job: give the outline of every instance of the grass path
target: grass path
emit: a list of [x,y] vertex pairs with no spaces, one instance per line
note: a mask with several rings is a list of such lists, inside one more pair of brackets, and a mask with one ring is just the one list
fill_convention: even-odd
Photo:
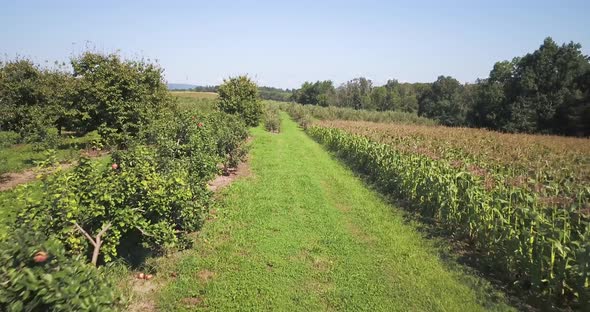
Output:
[[381,199],[379,195],[370,190],[351,172],[307,136],[284,114],[282,134],[270,134],[258,128],[253,131],[254,139],[250,160],[252,175],[237,181],[223,191],[224,198],[212,221],[207,223],[199,234],[195,248],[183,254],[160,275],[173,275],[158,294],[158,308],[163,311],[191,310],[298,311],[346,310],[351,311],[455,311],[510,310],[508,306],[488,301],[489,290],[475,284],[484,284],[479,279],[448,268],[438,258],[431,242],[423,238],[412,226],[405,223],[402,214]]

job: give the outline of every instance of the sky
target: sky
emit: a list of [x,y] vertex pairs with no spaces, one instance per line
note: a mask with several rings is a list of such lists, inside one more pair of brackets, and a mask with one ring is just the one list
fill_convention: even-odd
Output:
[[337,85],[353,78],[362,76],[372,79],[375,84],[382,84],[392,78],[405,82],[432,82],[440,75],[450,75],[465,83],[487,77],[495,61],[508,60],[536,50],[546,36],[550,36],[560,44],[572,41],[582,44],[584,54],[590,54],[590,1],[545,0],[499,1],[393,1],[379,0],[351,1],[278,1],[176,1],[26,1],[0,0],[0,54],[4,61],[25,56],[41,64],[47,61],[65,61],[87,49],[107,53],[118,51],[123,57],[156,60],[164,69],[167,82],[206,85],[218,84],[230,76],[247,74],[261,85],[295,89],[305,81],[333,80]]

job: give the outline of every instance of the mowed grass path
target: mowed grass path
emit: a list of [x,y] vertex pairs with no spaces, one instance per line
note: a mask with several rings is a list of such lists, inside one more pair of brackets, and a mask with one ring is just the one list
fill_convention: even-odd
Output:
[[244,311],[454,311],[510,310],[506,305],[488,302],[483,286],[474,287],[480,280],[448,268],[437,258],[436,251],[413,227],[405,223],[402,214],[369,189],[351,172],[307,136],[283,114],[282,134],[271,134],[259,128],[253,130],[254,140],[250,157],[251,175],[235,182],[223,192],[223,203],[199,234],[195,248],[183,254],[160,274],[173,275],[157,296],[157,305],[161,311],[189,310]]

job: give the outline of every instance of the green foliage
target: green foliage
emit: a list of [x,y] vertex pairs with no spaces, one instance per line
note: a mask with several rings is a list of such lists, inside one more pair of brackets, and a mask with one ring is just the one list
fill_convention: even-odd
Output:
[[33,151],[40,152],[50,149],[57,149],[62,141],[57,129],[55,128],[45,128],[39,130],[34,137],[29,137],[32,143]]
[[[393,110],[393,106],[392,109],[389,109],[393,101],[390,101],[394,98],[388,97],[388,89],[383,86],[381,87],[377,87],[372,90],[370,97],[372,105],[376,110],[380,111]],[[391,94],[392,97],[398,94]]]
[[197,86],[192,89],[189,91],[202,92],[218,92],[218,90],[219,86]]
[[292,97],[292,93],[291,91],[287,89],[287,90],[279,88],[260,86],[258,88],[260,96],[261,99],[266,100],[272,100],[276,101],[287,102],[291,101]]
[[298,103],[306,105],[307,104],[323,106],[331,106],[336,104],[336,91],[331,80],[327,80],[325,81],[318,81],[314,83],[306,82],[301,86],[301,88],[295,91],[292,96],[292,99]]
[[0,300],[0,311],[115,311],[121,308],[122,301],[115,290],[114,285],[105,275],[103,271],[87,264],[78,256],[73,257],[66,253],[60,241],[54,238],[47,239],[44,235],[26,230],[18,230],[5,241],[0,241]]
[[[254,138],[250,166],[256,179],[238,179],[222,198],[214,221],[204,226],[196,239],[199,246],[223,246],[205,251],[200,248],[189,249],[173,259],[163,259],[158,267],[159,276],[171,274],[186,278],[172,278],[163,285],[157,297],[157,307],[163,311],[181,311],[193,308],[185,299],[204,293],[207,306],[219,311],[253,310],[258,311],[404,311],[408,310],[423,311],[516,311],[504,304],[503,296],[483,279],[464,272],[456,265],[449,269],[450,262],[442,261],[434,244],[405,219],[403,214],[360,181],[357,177],[298,129],[294,123],[283,115],[281,135],[273,135],[260,128],[251,129]],[[215,272],[215,277],[206,283],[196,282],[193,277],[204,272]],[[321,271],[322,280],[318,281],[318,271]],[[227,242],[229,232],[233,243]]]
[[514,59],[510,62],[506,61],[496,63],[488,78],[480,82],[481,89],[478,94],[471,117],[474,125],[513,132],[531,132],[551,133],[586,136],[590,134],[590,124],[587,118],[590,107],[589,86],[590,66],[589,57],[582,54],[581,45],[572,42],[559,46],[550,38],[546,38],[542,45],[537,50],[522,57]]
[[248,136],[248,132],[245,124],[238,116],[230,115],[223,113],[216,113],[208,116],[208,123],[211,128],[213,137],[216,137],[217,154],[222,160],[224,168],[235,167],[242,161],[243,161],[248,151],[245,142]]
[[263,118],[265,127],[267,131],[276,133],[280,132],[281,122],[279,109],[277,105],[267,104],[265,107],[264,114]]
[[186,246],[186,234],[198,229],[210,204],[210,193],[207,189],[207,182],[220,172],[217,165],[234,166],[242,159],[246,151],[243,145],[247,132],[245,125],[235,116],[219,113],[198,116],[189,111],[169,111],[143,129],[133,146],[126,150],[117,151],[112,154],[113,165],[100,164],[83,158],[73,170],[57,173],[44,178],[42,189],[43,196],[39,199],[30,199],[25,187],[22,196],[27,206],[20,212],[18,224],[43,233],[56,235],[72,254],[83,254],[90,257],[97,249],[86,234],[93,238],[107,228],[102,237],[102,244],[99,248],[104,262],[109,262],[133,245],[140,245],[152,252],[160,252],[173,248],[182,248]]
[[80,164],[73,170],[48,176],[43,184],[43,199],[29,202],[19,215],[19,224],[48,235],[53,234],[61,240],[72,253],[90,255],[95,247],[77,227],[77,225],[94,238],[104,227],[111,226],[104,235],[100,251],[105,262],[109,262],[115,257],[122,242],[127,241],[137,242],[150,250],[158,252],[168,248],[181,247],[184,234],[197,229],[200,224],[202,214],[209,201],[206,190],[192,187],[188,182],[189,169],[178,165],[170,168],[158,168],[159,160],[151,149],[140,147],[131,150],[114,154],[113,159],[116,169],[95,163],[82,158]]
[[217,110],[217,98],[199,98],[195,97],[183,96],[181,92],[174,92],[173,95],[177,97],[177,106],[182,109],[209,113]]
[[371,101],[371,94],[373,87],[373,83],[371,80],[364,77],[361,77],[350,80],[338,88],[338,106],[342,106],[357,109],[369,109],[373,110],[377,108],[375,106]]
[[537,50],[522,57],[515,58],[511,61],[503,61],[495,64],[487,79],[479,80],[473,84],[463,84],[449,76],[439,76],[434,83],[399,83],[396,79],[389,80],[384,86],[374,86],[372,81],[363,77],[353,79],[334,89],[332,81],[304,82],[299,90],[294,90],[292,99],[297,103],[324,106],[337,106],[357,109],[413,113],[435,120],[441,124],[451,126],[473,126],[509,132],[539,133],[584,136],[590,136],[590,58],[582,53],[581,45],[572,42],[558,46],[551,38],[547,38]]
[[419,106],[418,115],[436,120],[444,125],[455,126],[461,125],[465,123],[465,115],[467,110],[461,97],[463,90],[463,86],[455,79],[451,77],[439,76],[437,80],[433,83],[431,88],[425,93]]
[[[460,167],[454,162],[448,162],[415,147],[415,142],[410,144],[410,149],[404,149],[402,144],[405,140],[397,139],[390,145],[373,141],[367,137],[351,134],[339,129],[318,127],[311,127],[307,133],[343,158],[355,169],[365,174],[385,192],[412,204],[413,209],[427,219],[433,220],[456,237],[463,238],[473,244],[474,248],[482,252],[482,264],[515,285],[527,290],[576,305],[583,306],[590,304],[590,270],[590,221],[587,208],[590,192],[589,188],[583,188],[571,198],[566,197],[555,182],[543,187],[537,179],[532,190],[522,183],[505,172],[487,173],[476,164]],[[539,193],[538,189],[544,190],[548,193]],[[387,137],[383,132],[378,137]]]
[[[291,101],[292,94],[291,90],[287,89],[277,88],[273,87],[259,86],[258,91],[261,99],[266,100],[271,100],[278,101],[287,102]],[[207,94],[212,93],[217,93],[220,86],[198,86],[194,88],[189,90],[184,90],[174,89],[173,93],[181,98],[185,98],[182,93],[187,93],[190,98],[190,93],[194,92]]]
[[[145,252],[158,252],[185,247],[190,243],[187,234],[199,229],[212,200],[206,182],[221,172],[220,167],[236,166],[247,154],[244,142],[248,135],[244,121],[256,124],[261,112],[255,84],[245,77],[236,78],[236,88],[225,86],[225,100],[234,101],[234,116],[223,112],[195,113],[195,107],[179,108],[171,98],[163,81],[161,68],[148,62],[123,60],[116,54],[106,55],[88,52],[72,60],[73,73],[41,71],[29,61],[0,67],[0,111],[7,114],[0,116],[0,130],[15,130],[16,134],[3,131],[2,136],[10,147],[0,150],[2,173],[10,168],[17,152],[26,149],[47,153],[39,164],[46,166],[61,159],[59,148],[66,144],[69,151],[78,147],[75,139],[64,140],[61,135],[62,128],[90,134],[87,138],[88,146],[100,150],[104,144],[125,148],[112,154],[112,164],[98,163],[83,157],[72,169],[48,175],[35,187],[23,186],[8,196],[20,210],[11,230],[26,229],[35,235],[46,235],[61,242],[59,254],[71,256],[81,264],[82,259],[91,259],[94,264],[113,261],[118,256],[132,261],[141,260]],[[94,282],[74,264],[67,263],[59,268],[73,275],[68,286],[86,296],[86,286],[93,287]],[[103,300],[100,293],[77,306],[77,299],[65,294],[63,300],[72,301],[72,310],[108,310],[108,307],[95,307],[93,300]],[[6,309],[19,310],[28,293],[15,293],[5,295]],[[31,305],[42,304],[39,308],[33,306],[32,311],[63,310],[63,305],[53,308],[33,297]],[[13,234],[2,231],[0,236],[18,240]],[[34,144],[12,145],[22,140]],[[81,281],[74,279],[80,270]],[[41,290],[43,296],[53,292]],[[46,90],[60,90],[53,94]]]
[[177,158],[184,158],[193,162],[198,161],[194,170],[199,171],[198,180],[207,180],[217,173],[215,169],[217,163],[221,163],[226,167],[235,167],[244,157],[247,151],[244,142],[248,135],[246,126],[239,116],[230,115],[222,112],[203,113],[199,110],[182,110],[172,112],[169,116],[157,120],[145,130],[144,136],[147,144],[157,144],[159,156],[164,159],[173,160]]
[[226,113],[240,116],[249,127],[257,126],[262,115],[262,105],[259,98],[257,85],[247,76],[240,76],[225,80],[218,90],[219,96],[218,106],[221,111]]
[[309,123],[313,117],[320,120],[359,120],[377,122],[408,124],[431,125],[435,125],[438,123],[431,119],[420,117],[415,114],[395,111],[387,111],[381,112],[366,110],[358,110],[350,108],[332,107],[323,107],[307,105],[289,104],[281,104],[281,106],[287,113],[298,122],[304,119]]
[[[0,148],[0,172],[17,172],[29,168],[34,167],[38,162],[46,160],[46,152],[48,148],[54,150],[57,162],[67,162],[72,161],[78,158],[81,149],[89,149],[100,145],[102,138],[95,132],[88,135],[79,137],[62,135],[58,137],[55,136],[55,128],[44,129],[49,132],[49,136],[50,140],[31,143],[11,145],[6,147]],[[92,141],[99,144],[94,145]]]
[[314,83],[305,82],[300,89],[293,91],[292,101],[302,104],[307,104],[323,106],[337,106],[358,109],[384,111],[396,111],[417,114],[419,101],[427,89],[428,84],[418,83],[399,83],[396,79],[389,80],[384,86],[374,87],[372,81],[364,77],[360,77],[351,80],[334,89],[333,81],[318,81]]
[[18,133],[11,131],[0,131],[0,148],[5,148],[18,143],[21,139],[21,135]]
[[122,60],[117,54],[104,55],[97,53],[87,52],[71,60],[73,74],[61,64],[54,69],[43,69],[27,60],[17,60],[0,65],[0,130],[17,131],[25,142],[39,142],[44,140],[45,129],[53,127],[60,133],[63,128],[83,133],[98,130],[109,144],[126,146],[142,125],[146,124],[164,110],[168,109],[171,103],[160,67],[143,60],[137,61]]
[[284,110],[286,110],[289,115],[293,118],[298,125],[305,129],[310,125],[313,119],[310,107],[313,106],[308,106],[296,104],[285,104],[287,105],[282,105]]
[[8,164],[8,160],[6,158],[2,157],[0,157],[0,177],[4,178],[2,176],[10,171]]
[[138,61],[123,60],[116,54],[105,55],[87,52],[76,58],[72,59],[72,65],[76,82],[76,90],[74,102],[78,112],[74,119],[76,129],[82,132],[97,130],[109,144],[118,145],[128,145],[130,140],[139,132],[141,127],[157,117],[161,113],[171,107],[171,100],[162,75],[163,70],[159,66],[142,60]]
[[71,75],[64,71],[58,66],[56,70],[42,69],[28,60],[23,59],[0,64],[0,130],[8,130],[17,132],[21,135],[21,139],[28,142],[39,140],[39,134],[49,127],[60,127],[62,123],[62,117],[69,103]]
[[104,148],[103,139],[98,132],[99,131],[92,131],[88,133],[87,133],[85,137],[86,141],[89,142],[85,145],[93,150],[97,150],[99,151],[103,149]]

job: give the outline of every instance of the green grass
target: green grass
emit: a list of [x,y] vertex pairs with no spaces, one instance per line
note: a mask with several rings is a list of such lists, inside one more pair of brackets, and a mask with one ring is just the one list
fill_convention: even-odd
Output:
[[[46,151],[35,149],[33,144],[19,144],[4,148],[0,148],[0,174],[8,172],[19,172],[34,167],[37,161],[42,161],[47,159]],[[65,137],[60,145],[56,150],[55,156],[57,161],[62,162],[70,161],[78,158],[80,154],[80,150],[88,147],[94,137],[91,135],[81,137]]]
[[282,134],[271,134],[260,128],[253,129],[254,140],[250,158],[252,175],[235,182],[221,194],[223,198],[218,210],[198,235],[194,248],[161,263],[157,278],[164,286],[157,297],[157,304],[162,311],[194,310],[291,311],[349,310],[354,311],[453,311],[513,310],[502,302],[501,296],[484,281],[446,264],[438,258],[433,242],[426,240],[416,228],[406,223],[400,210],[387,204],[377,193],[368,189],[363,182],[309,138],[283,114]]

